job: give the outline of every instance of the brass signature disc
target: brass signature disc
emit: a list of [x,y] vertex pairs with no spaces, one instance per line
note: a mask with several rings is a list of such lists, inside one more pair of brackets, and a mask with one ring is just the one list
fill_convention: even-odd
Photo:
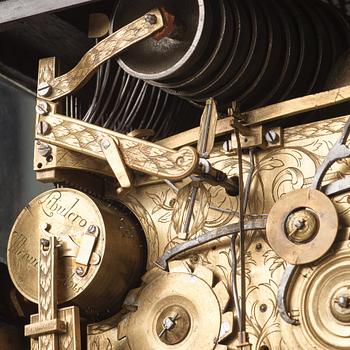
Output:
[[[38,303],[38,279],[39,245],[40,239],[54,235],[58,242],[58,301],[60,305],[69,301],[78,304],[88,315],[103,311],[113,303],[120,301],[137,275],[138,270],[142,268],[143,255],[139,234],[125,213],[110,210],[101,203],[74,189],[62,188],[49,191],[41,194],[30,202],[19,215],[13,227],[9,238],[7,256],[9,271],[16,288],[28,299],[33,302]],[[90,226],[96,227],[98,231],[93,247],[87,254],[89,263],[82,265],[76,262],[79,253],[85,253],[85,249],[80,250],[84,242],[83,238]],[[85,274],[78,274],[81,269],[85,270]]]
[[[338,231],[338,218],[336,210],[330,199],[322,193],[313,189],[300,189],[287,194],[274,205],[269,214],[266,229],[267,238],[270,245],[277,254],[289,263],[298,265],[312,262],[323,256],[330,248],[334,242]],[[295,224],[295,231],[290,227]],[[299,222],[299,217],[303,220]]]

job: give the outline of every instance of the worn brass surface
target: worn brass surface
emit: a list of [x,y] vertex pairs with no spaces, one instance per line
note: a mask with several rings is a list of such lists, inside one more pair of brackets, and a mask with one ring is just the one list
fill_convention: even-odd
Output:
[[288,216],[285,227],[285,231],[287,236],[292,242],[297,243],[305,243],[313,239],[317,233],[319,228],[318,222],[317,215],[309,209],[300,209],[302,210],[297,210]]
[[186,146],[178,151],[171,150],[146,141],[131,137],[76,120],[64,116],[52,114],[48,116],[39,116],[38,122],[47,122],[52,128],[50,133],[46,135],[35,134],[37,140],[65,148],[85,155],[94,157],[102,160],[106,160],[102,147],[102,142],[105,138],[109,137],[119,144],[119,147],[126,165],[132,169],[148,174],[164,178],[177,180],[182,179],[192,174],[198,163],[198,157],[194,149]]
[[[323,256],[331,247],[336,237],[338,230],[338,218],[336,210],[330,199],[322,193],[316,190],[310,189],[300,189],[287,194],[275,204],[269,213],[266,228],[267,239],[270,245],[277,254],[289,263],[298,265],[312,262]],[[305,219],[303,228],[299,229],[297,225],[301,223],[301,219]],[[305,209],[313,213],[306,215]],[[294,215],[298,215],[297,219]]]
[[[186,147],[186,157],[171,149],[198,142],[199,128],[153,144],[101,129],[57,114],[55,104],[50,104],[50,111],[38,108],[37,140],[50,145],[53,158],[39,155],[35,164],[40,171],[39,163],[56,171],[56,166],[72,167],[56,157],[62,151],[74,167],[106,175],[116,174],[116,166],[108,166],[102,147],[103,139],[110,136],[121,150],[121,158],[129,168],[179,182],[172,184],[146,182],[143,187],[132,188],[120,201],[132,211],[140,222],[146,235],[148,254],[148,270],[139,289],[130,291],[119,314],[88,327],[88,350],[123,349],[187,349],[192,348],[215,349],[236,349],[240,335],[233,325],[234,319],[230,301],[232,252],[229,238],[224,237],[187,252],[178,257],[182,261],[171,261],[168,273],[150,269],[158,257],[182,241],[184,236],[181,228],[185,195],[189,188],[187,176],[193,173],[198,161],[193,150]],[[347,290],[348,282],[349,233],[347,229],[350,225],[348,189],[330,200],[319,192],[308,189],[313,182],[315,173],[340,135],[347,116],[283,130],[278,142],[271,148],[256,150],[254,157],[255,165],[247,210],[248,214],[270,214],[266,237],[264,230],[253,230],[246,233],[246,263],[245,276],[241,276],[241,267],[237,267],[238,281],[245,277],[247,285],[247,330],[250,344],[240,344],[240,348],[259,350],[268,348],[272,350],[316,349],[347,349],[349,334]],[[223,188],[202,184],[188,238],[193,239],[214,228],[237,222],[237,198],[228,196]],[[109,261],[108,267],[99,268],[104,274],[94,276],[83,292],[89,292],[85,299],[78,295],[68,300],[84,306],[84,311],[93,313],[97,309],[94,304],[99,300],[105,307],[120,296],[117,292],[103,295],[102,286],[115,286],[126,276],[116,276],[120,265],[129,272],[130,263],[123,265],[135,252],[124,244],[120,250],[113,249],[113,240],[108,240],[108,249],[103,251],[102,258]],[[335,90],[284,102],[245,113],[242,117],[245,126],[258,125],[300,113],[343,102],[349,100],[349,86]],[[301,267],[288,295],[288,301],[292,315],[300,321],[300,326],[289,326],[279,317],[277,305],[278,285],[287,262],[306,265]],[[109,238],[109,229],[102,229],[92,254],[93,240],[88,235],[75,268],[89,267],[80,276],[81,280],[87,279],[96,267],[93,263],[101,237]],[[237,157],[224,151],[218,143],[210,153],[209,164],[233,177],[238,171]],[[348,158],[334,164],[325,177],[325,183],[337,180],[350,173]],[[216,135],[232,133],[232,117],[217,121]],[[56,86],[41,84],[39,90],[43,100],[55,99]],[[54,70],[43,66],[39,82],[55,81]],[[258,127],[250,147],[261,146],[263,128]],[[106,185],[101,192],[104,199],[117,199],[116,192]],[[96,191],[78,178],[70,177],[73,185],[81,186],[84,191]],[[245,155],[243,165],[245,180],[250,172],[251,159]],[[329,251],[329,255],[315,262],[327,252],[334,242],[336,237],[342,244]],[[98,210],[105,222],[105,205],[98,203]],[[80,83],[74,77],[68,90],[76,89]],[[108,227],[114,228],[115,218],[112,214]],[[24,274],[20,287],[30,274]],[[84,210],[91,207],[91,203],[86,203]],[[181,314],[182,320],[176,318],[176,313]],[[102,275],[114,281],[103,280]],[[16,243],[8,248],[15,250]],[[234,246],[237,255],[240,247]],[[140,259],[133,265],[140,266]],[[131,287],[124,285],[124,292]],[[110,165],[121,163],[110,161]]]
[[[307,266],[299,270],[297,277],[294,282],[289,300],[294,314],[299,315],[300,322],[300,326],[295,327],[282,323],[282,335],[289,349],[314,349],[327,350],[332,349],[337,350],[349,348],[350,327],[349,312],[347,308],[342,309],[335,305],[335,298],[348,295],[349,291],[350,279],[349,265],[350,259],[350,245],[349,240],[335,246],[335,247],[325,259],[315,266]],[[338,319],[341,312],[343,320]]]
[[[192,274],[182,263],[176,262],[170,272],[161,274],[150,281],[142,287],[135,302],[138,311],[129,314],[126,333],[130,349],[137,349],[141,348],[145,350],[158,349],[168,349],[170,345],[174,345],[178,349],[189,349],[193,348],[214,349],[217,342],[225,338],[232,332],[233,313],[228,313],[231,319],[227,319],[223,313],[227,307],[228,293],[226,289],[226,299],[217,287],[219,292],[215,294],[216,288],[213,284],[213,275],[211,271],[204,268],[199,269]],[[167,329],[165,323],[174,320]]]
[[160,340],[164,343],[168,345],[175,345],[182,342],[187,336],[191,328],[191,321],[190,316],[186,310],[182,307],[177,305],[172,305],[167,308],[165,308],[159,316],[156,325],[156,332]]
[[[65,333],[59,335],[58,340],[58,350],[81,350],[81,339],[80,316],[79,309],[76,307],[68,307],[66,308],[62,308],[58,310],[58,319],[63,322],[67,325]],[[31,350],[35,350],[39,349],[38,339],[31,338]],[[30,319],[32,324],[37,323],[39,319],[39,315],[31,315]]]
[[[116,209],[110,209],[80,192],[72,189],[55,189],[42,194],[29,203],[19,216],[11,232],[8,245],[8,263],[11,276],[17,288],[25,297],[34,302],[38,301],[37,273],[38,267],[38,246],[41,235],[52,236],[56,237],[60,245],[59,250],[59,281],[58,300],[60,304],[70,301],[78,305],[88,314],[93,314],[98,311],[111,307],[111,303],[118,303],[137,277],[142,268],[143,255],[142,238],[139,233],[136,224],[127,213]],[[91,233],[91,226],[95,226],[99,232],[93,245],[84,243],[86,234]],[[113,268],[113,274],[108,273]],[[103,289],[99,288],[103,284]],[[125,266],[128,270],[124,271]]]
[[61,76],[45,81],[50,87],[50,91],[42,97],[49,101],[54,101],[74,91],[83,85],[91,76],[100,65],[130,46],[148,37],[163,27],[163,19],[159,10],[156,9],[148,12],[157,17],[155,23],[149,23],[144,17],[140,18],[117,31],[100,42],[86,53],[78,64],[69,72]]
[[[348,101],[350,98],[350,86],[343,87],[332,90],[277,103],[269,106],[263,107],[243,113],[241,117],[245,120],[243,124],[248,126],[265,124],[277,120],[290,117],[295,115],[336,105]],[[160,145],[171,148],[178,148],[196,143],[198,139],[199,128],[195,128],[156,142]],[[232,117],[227,117],[218,121],[216,135],[218,136],[232,132],[234,129],[232,123]]]

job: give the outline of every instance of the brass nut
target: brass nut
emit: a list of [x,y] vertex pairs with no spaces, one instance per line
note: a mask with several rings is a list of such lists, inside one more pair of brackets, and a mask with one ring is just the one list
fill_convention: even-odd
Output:
[[318,221],[317,217],[311,210],[307,209],[300,209],[290,214],[286,222],[286,232],[288,239],[295,243],[303,243],[308,242],[314,238],[318,231]]
[[350,286],[348,287],[343,287],[341,288],[336,291],[331,299],[331,304],[330,306],[332,314],[338,321],[345,323],[350,323]]
[[160,340],[164,343],[168,345],[175,345],[183,341],[187,336],[190,330],[191,326],[191,322],[190,317],[186,310],[182,307],[177,305],[172,306],[168,307],[162,311],[158,318],[156,326],[156,330]]

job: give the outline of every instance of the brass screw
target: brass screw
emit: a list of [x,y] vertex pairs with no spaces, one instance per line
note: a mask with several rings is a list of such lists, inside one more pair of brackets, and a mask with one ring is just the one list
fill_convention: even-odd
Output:
[[38,89],[37,91],[39,96],[46,97],[50,95],[52,91],[52,89],[51,85],[47,82],[43,82],[38,85]]
[[37,132],[38,134],[43,136],[48,135],[51,131],[51,125],[45,121],[40,121],[37,125]]
[[49,240],[45,239],[41,239],[40,241],[41,245],[45,248],[48,248],[50,244]]
[[338,305],[342,308],[344,308],[349,309],[350,307],[350,298],[346,296],[340,296],[336,301]]
[[109,148],[110,146],[110,141],[107,139],[103,139],[102,142],[102,146],[105,150]]
[[157,23],[157,19],[156,15],[149,13],[144,16],[145,21],[152,25],[156,24]]
[[52,148],[48,144],[44,143],[39,143],[38,141],[37,146],[38,144],[37,148],[38,152],[41,156],[46,157],[50,156],[52,152]]
[[77,267],[75,271],[78,276],[82,276],[84,273],[85,272],[83,268],[81,267]]
[[48,114],[50,110],[50,107],[48,103],[42,101],[40,102],[36,105],[36,111],[39,115],[43,115],[44,116]]
[[265,135],[265,138],[268,143],[274,144],[278,142],[278,137],[277,133],[273,130],[269,130]]
[[92,234],[96,232],[97,231],[97,227],[94,225],[90,225],[88,228],[88,232]]

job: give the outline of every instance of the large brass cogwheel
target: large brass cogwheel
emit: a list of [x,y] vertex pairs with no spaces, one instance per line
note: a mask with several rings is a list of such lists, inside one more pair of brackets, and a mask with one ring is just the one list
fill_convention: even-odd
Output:
[[208,269],[202,266],[197,267],[192,274],[182,262],[174,262],[170,264],[169,273],[155,269],[146,275],[145,284],[142,288],[131,292],[126,300],[126,306],[131,310],[137,310],[130,313],[118,327],[118,337],[121,341],[126,338],[129,350],[164,350],[174,349],[178,350],[199,349],[218,349],[222,350],[227,349],[226,345],[220,344],[226,337],[232,333],[233,312],[225,312],[229,299],[229,294],[222,281],[213,286],[213,273]]
[[330,253],[327,257],[316,266],[306,267],[300,270],[291,291],[289,299],[290,305],[294,317],[298,318],[300,322],[300,326],[291,326],[283,322],[281,323],[283,339],[291,349],[296,349],[296,344],[298,344],[298,349],[312,350],[316,349],[321,350],[344,350],[350,348],[350,242],[346,241],[337,245]]

